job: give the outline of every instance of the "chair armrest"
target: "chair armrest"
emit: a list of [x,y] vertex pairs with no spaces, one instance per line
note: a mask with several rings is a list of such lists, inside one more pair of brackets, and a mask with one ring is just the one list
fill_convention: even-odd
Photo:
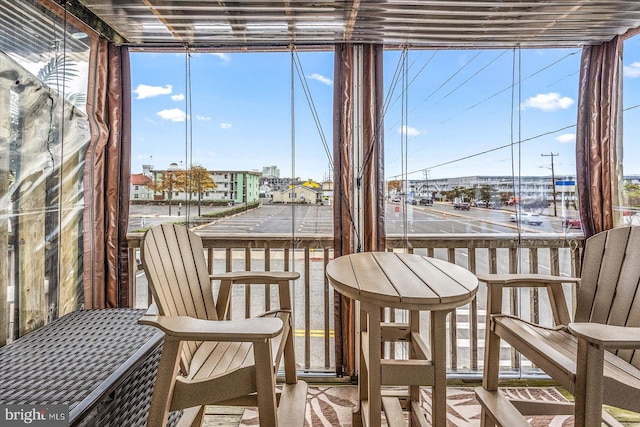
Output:
[[571,319],[565,299],[563,288],[563,283],[574,283],[579,287],[580,279],[578,278],[536,274],[477,274],[478,280],[487,283],[488,297],[487,309],[490,314],[497,314],[502,312],[502,292],[504,288],[546,288],[550,302],[555,325],[565,325],[569,323]]
[[162,330],[166,335],[189,341],[213,341],[246,342],[260,341],[273,338],[280,334],[283,328],[283,321],[278,318],[254,318],[229,321],[222,321],[198,319],[186,316],[149,316],[145,315],[139,319],[138,323],[156,327]]
[[279,291],[280,307],[284,309],[290,309],[292,304],[289,288],[290,281],[297,280],[300,276],[299,272],[260,271],[238,271],[236,272],[219,273],[210,275],[210,280],[220,280],[220,285],[216,307],[217,314],[219,319],[223,319],[227,317],[230,301],[231,293],[231,289],[234,284],[259,284],[266,285],[277,284]]
[[551,275],[531,274],[477,274],[478,280],[484,282],[489,286],[494,285],[500,285],[504,287],[545,287],[550,284],[575,283],[579,285],[581,278],[565,277]]
[[156,303],[152,303],[148,308],[144,315],[145,316],[156,316],[159,314],[159,310]]
[[627,327],[593,323],[569,323],[568,328],[571,333],[579,338],[582,338],[595,345],[607,349],[640,349],[640,327]]
[[210,280],[229,280],[233,282],[257,284],[273,284],[285,280],[297,280],[301,275],[297,272],[292,272],[284,271],[286,272],[270,271],[238,271],[236,272],[231,272],[211,274],[210,276]]

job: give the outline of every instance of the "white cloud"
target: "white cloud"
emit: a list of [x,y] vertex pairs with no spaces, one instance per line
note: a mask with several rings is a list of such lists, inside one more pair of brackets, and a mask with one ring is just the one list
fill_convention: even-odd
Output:
[[172,95],[171,98],[174,101],[181,101],[185,99],[185,98],[184,94],[175,94],[177,95]]
[[221,59],[223,63],[227,63],[230,61],[230,57],[227,54],[223,53],[213,53],[214,56],[216,56]]
[[555,138],[556,140],[557,141],[561,143],[566,143],[575,142],[576,135],[572,133],[570,133],[566,134],[560,135]]
[[399,133],[408,135],[409,136],[417,136],[422,134],[423,132],[418,130],[415,128],[406,126],[402,126],[399,130]]
[[623,68],[623,75],[626,77],[632,78],[636,78],[640,77],[640,62],[635,61],[637,62],[634,62],[630,65],[625,65]]
[[232,125],[231,123],[221,122],[220,125],[221,128],[224,129],[229,129],[233,126]]
[[196,119],[202,121],[211,121],[211,117],[206,116],[196,115]]
[[526,100],[523,104],[523,109],[528,107],[540,109],[544,111],[554,111],[560,109],[568,109],[575,101],[568,97],[561,97],[559,93],[552,92],[545,94],[539,94]]
[[311,79],[317,80],[318,81],[326,85],[331,86],[333,83],[332,79],[326,77],[322,75],[317,73],[314,73],[309,76],[307,76]]
[[172,85],[167,85],[163,87],[161,86],[151,86],[143,84],[139,84],[133,91],[137,96],[136,99],[143,99],[163,95],[167,95],[172,93]]
[[167,109],[159,111],[157,114],[159,116],[163,119],[168,120],[175,122],[184,122],[186,118],[186,113],[180,109],[176,108],[172,109]]

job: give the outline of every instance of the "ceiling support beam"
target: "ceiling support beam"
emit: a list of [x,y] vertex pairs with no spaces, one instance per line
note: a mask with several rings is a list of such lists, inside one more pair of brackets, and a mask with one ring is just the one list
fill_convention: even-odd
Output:
[[53,13],[64,18],[64,10],[66,4],[67,16],[67,20],[72,24],[82,31],[85,32],[91,36],[98,35],[102,36],[111,42],[118,44],[123,44],[129,41],[121,35],[101,19],[88,9],[83,6],[78,0],[38,0],[38,2]]

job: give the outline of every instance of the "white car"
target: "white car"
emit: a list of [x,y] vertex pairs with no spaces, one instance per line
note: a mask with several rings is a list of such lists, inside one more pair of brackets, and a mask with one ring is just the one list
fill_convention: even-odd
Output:
[[539,214],[530,212],[519,214],[514,214],[510,215],[510,222],[517,222],[519,219],[519,222],[530,225],[541,225],[543,221],[543,217]]

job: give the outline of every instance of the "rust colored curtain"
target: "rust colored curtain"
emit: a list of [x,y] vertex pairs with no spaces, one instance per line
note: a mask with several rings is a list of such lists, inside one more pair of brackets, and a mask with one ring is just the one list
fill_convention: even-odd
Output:
[[611,41],[599,45],[583,47],[581,63],[576,140],[577,187],[580,206],[580,212],[585,238],[614,227],[614,216],[613,207],[621,172],[618,162],[621,157],[619,153],[621,146],[618,141],[621,122],[620,113],[620,105],[621,87],[620,78],[622,47],[622,40],[618,36]]
[[90,74],[87,107],[91,131],[91,140],[86,157],[84,177],[84,198],[85,202],[84,217],[84,308],[112,308],[129,306],[128,280],[127,228],[129,205],[130,142],[130,69],[128,48],[115,46],[103,39],[98,39],[92,43],[89,70]]
[[[373,251],[384,250],[385,244],[383,196],[384,190],[382,113],[383,95],[382,76],[382,45],[362,45],[362,108],[356,105],[357,97],[354,91],[356,55],[354,51],[355,45],[343,44],[335,47],[334,86],[334,257],[361,251]],[[355,376],[355,301],[336,293],[334,302],[336,341],[336,369],[338,375]],[[361,217],[363,221],[359,231],[353,216],[358,198],[357,193],[362,195]],[[362,151],[358,146],[354,130],[355,124],[362,124]],[[355,164],[359,157],[361,164]]]

